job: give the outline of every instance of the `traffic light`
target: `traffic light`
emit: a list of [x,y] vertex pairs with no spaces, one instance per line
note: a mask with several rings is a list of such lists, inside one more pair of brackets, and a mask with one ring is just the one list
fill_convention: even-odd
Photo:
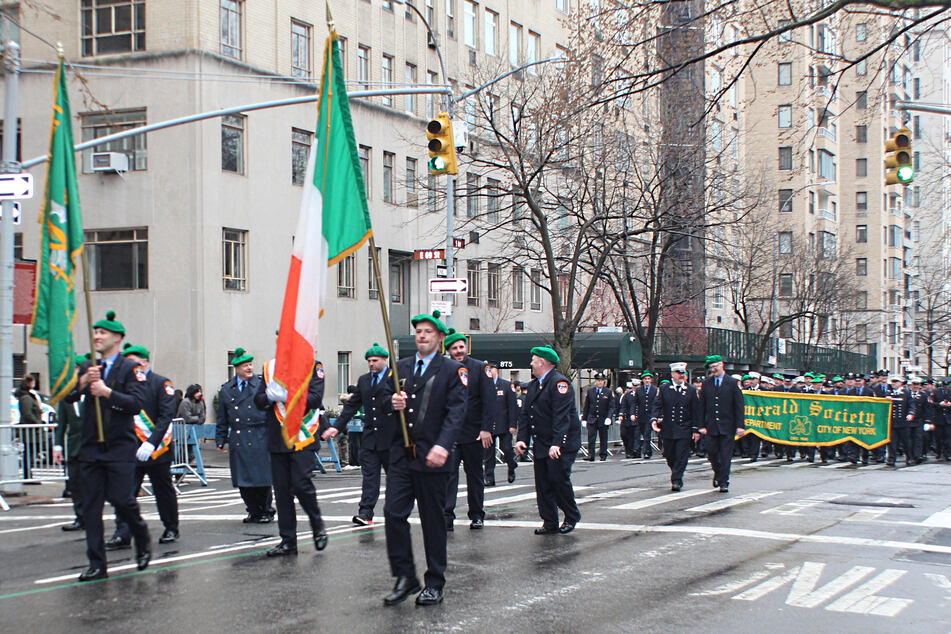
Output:
[[430,156],[429,167],[431,174],[438,175],[446,173],[456,175],[458,171],[456,152],[454,143],[452,121],[447,112],[441,112],[427,124],[428,147]]
[[901,127],[891,140],[885,142],[885,166],[886,170],[885,185],[893,185],[898,184],[907,185],[913,181],[914,175],[913,155],[911,145],[911,132],[907,127]]

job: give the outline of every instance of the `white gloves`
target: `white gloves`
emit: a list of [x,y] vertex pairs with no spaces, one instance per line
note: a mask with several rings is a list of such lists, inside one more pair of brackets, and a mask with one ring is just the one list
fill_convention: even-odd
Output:
[[587,421],[583,420],[581,422],[582,427],[586,427],[586,422]]
[[612,423],[612,421],[610,417],[606,417],[604,420],[604,424],[607,426],[611,425]]
[[147,441],[142,443],[136,454],[137,461],[144,462],[148,461],[151,455],[155,450],[155,448],[153,444]]
[[287,389],[272,379],[268,384],[266,388],[266,394],[268,399],[272,402],[286,402],[287,396]]

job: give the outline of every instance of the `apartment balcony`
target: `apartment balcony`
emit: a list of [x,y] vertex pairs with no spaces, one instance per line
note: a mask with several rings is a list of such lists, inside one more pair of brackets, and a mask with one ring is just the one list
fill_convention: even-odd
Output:
[[835,222],[837,221],[837,212],[833,210],[826,208],[820,208],[817,213],[819,218]]
[[817,136],[828,140],[833,142],[837,142],[837,135],[835,129],[824,127],[817,127]]

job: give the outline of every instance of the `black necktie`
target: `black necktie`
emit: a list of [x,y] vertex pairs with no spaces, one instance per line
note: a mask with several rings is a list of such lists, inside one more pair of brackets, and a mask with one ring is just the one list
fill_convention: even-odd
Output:
[[246,382],[244,380],[240,380],[242,381],[239,381],[239,392],[243,392],[245,385]]
[[420,377],[422,373],[424,361],[421,359],[417,361],[417,365],[416,370],[414,374],[415,377]]
[[371,386],[375,388],[378,382],[379,378],[379,373],[374,373],[372,382]]

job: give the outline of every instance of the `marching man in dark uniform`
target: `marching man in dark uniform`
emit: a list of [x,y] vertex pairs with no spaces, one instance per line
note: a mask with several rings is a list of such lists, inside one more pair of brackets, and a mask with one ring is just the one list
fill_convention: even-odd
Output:
[[587,390],[582,411],[582,421],[588,432],[588,461],[595,461],[595,445],[600,437],[600,461],[606,461],[608,453],[608,427],[611,423],[614,416],[616,400],[614,394],[606,386],[606,376],[599,371],[595,376],[595,386]]
[[265,363],[263,377],[254,396],[254,404],[260,410],[266,412],[267,422],[268,447],[281,542],[265,554],[269,557],[297,555],[297,522],[294,501],[295,496],[308,517],[316,550],[323,551],[328,543],[328,538],[320,511],[312,478],[312,474],[317,464],[318,436],[324,390],[324,371],[321,363],[316,360],[308,387],[305,413],[298,437],[292,440],[293,445],[289,447],[285,439],[283,423],[287,392],[286,388],[273,379],[275,359]]
[[626,458],[631,459],[635,457],[635,449],[637,446],[638,431],[635,425],[634,387],[632,382],[628,382],[627,388],[619,399],[619,416],[620,434],[623,444]]
[[[530,383],[520,415],[517,434],[516,453],[526,453],[530,439],[534,447],[534,469],[537,504],[543,525],[534,531],[536,535],[572,532],[581,518],[570,479],[572,466],[581,447],[581,429],[570,381],[554,367],[561,361],[556,351],[548,346],[531,348],[532,359],[531,363],[534,380]],[[564,521],[558,526],[558,509],[564,513]]]
[[[120,354],[120,346],[125,334],[125,327],[115,319],[115,312],[108,311],[105,318],[94,323],[94,346],[101,359],[99,364],[84,363],[80,369],[77,388],[66,397],[67,402],[74,403],[83,398],[82,416],[83,424],[81,445],[79,455],[84,502],[83,517],[85,528],[89,566],[79,577],[79,581],[89,581],[108,577],[102,514],[104,502],[108,500],[122,519],[129,524],[135,543],[137,569],[144,570],[151,560],[151,543],[147,525],[141,516],[134,489],[136,456],[140,443],[134,432],[133,416],[141,410],[144,400],[143,382],[136,381],[135,364]],[[100,402],[101,428],[97,420],[96,398]]]
[[[54,445],[53,458],[54,464],[61,465],[65,458],[67,473],[67,488],[69,489],[75,517],[74,521],[70,524],[61,526],[61,530],[68,532],[83,530],[83,506],[79,456],[83,423],[80,415],[79,402],[70,403],[63,399],[57,404],[57,425],[54,436]],[[73,357],[74,366],[78,367],[87,361],[88,357],[78,354]],[[64,443],[68,455],[64,456]]]
[[706,437],[706,451],[714,472],[713,487],[719,487],[720,492],[728,492],[735,437],[743,435],[745,430],[745,408],[743,395],[738,381],[725,373],[721,355],[706,356],[705,365],[712,373],[704,382],[701,391],[701,426],[698,432]]
[[915,422],[917,401],[913,398],[911,392],[904,387],[905,378],[900,375],[894,375],[889,378],[891,386],[886,394],[886,398],[892,401],[891,432],[891,440],[888,445],[887,465],[896,466],[898,451],[900,446],[904,447],[906,465],[911,466],[915,456],[914,443],[912,443],[912,426],[920,423]]
[[641,376],[643,384],[634,391],[635,423],[637,427],[636,437],[640,444],[639,457],[649,459],[652,455],[652,446],[651,439],[652,431],[650,423],[650,419],[658,389],[652,385],[653,374],[645,369]]
[[468,396],[466,390],[471,376],[465,366],[440,354],[440,348],[448,331],[437,310],[432,315],[418,314],[410,320],[415,330],[416,354],[399,360],[397,367],[400,380],[405,382],[400,391],[391,397],[391,411],[404,411],[411,447],[405,447],[402,428],[394,439],[387,478],[384,510],[387,551],[392,573],[397,579],[393,592],[384,598],[384,605],[394,605],[420,591],[413,555],[408,519],[416,501],[422,528],[427,567],[424,577],[425,587],[415,601],[419,605],[433,605],[442,602],[447,560],[447,534],[444,513],[450,468],[450,451],[466,418]]
[[445,338],[445,349],[451,358],[465,367],[468,373],[467,395],[468,399],[465,422],[460,430],[450,460],[450,468],[445,507],[445,516],[447,531],[454,531],[455,508],[458,494],[459,466],[461,461],[466,474],[468,513],[471,529],[482,529],[484,525],[484,491],[485,481],[483,461],[484,450],[493,445],[492,424],[497,398],[491,381],[486,374],[483,361],[468,356],[468,342],[465,334],[449,328],[449,334]]
[[396,432],[397,422],[388,405],[393,393],[392,372],[388,366],[388,351],[376,343],[364,353],[370,371],[359,377],[356,389],[344,405],[333,426],[323,433],[324,441],[345,432],[347,424],[362,407],[364,411],[363,432],[359,456],[362,475],[362,491],[357,514],[352,519],[354,524],[366,526],[373,523],[374,509],[379,498],[381,479],[381,468],[388,473],[390,452]]
[[221,386],[218,397],[218,409],[216,415],[216,444],[218,451],[224,452],[227,443],[232,485],[238,487],[248,514],[243,523],[270,523],[276,512],[272,505],[270,455],[267,448],[267,415],[254,405],[254,396],[262,383],[262,379],[254,374],[253,357],[242,348],[236,348],[232,362],[236,376]]
[[671,472],[671,491],[680,491],[683,486],[683,476],[689,458],[691,440],[697,442],[701,436],[698,431],[700,424],[700,402],[695,388],[686,381],[686,362],[670,364],[672,383],[659,388],[659,397],[654,401],[652,417],[652,428],[663,438],[663,453]]
[[[151,370],[148,350],[142,346],[125,344],[122,355],[136,364],[135,375],[137,380],[144,383],[145,392],[141,410],[134,418],[136,434],[142,442],[136,454],[137,462],[135,470],[135,491],[139,490],[147,473],[149,477],[159,515],[165,529],[159,540],[162,544],[174,542],[180,537],[177,496],[170,471],[174,449],[172,441],[172,421],[177,411],[172,382]],[[105,544],[107,551],[128,547],[131,541],[131,535],[128,524],[117,516],[115,534]]]
[[493,444],[485,449],[484,458],[485,486],[495,486],[495,447],[497,441],[508,469],[508,483],[514,482],[517,465],[514,454],[513,441],[513,436],[516,432],[519,407],[516,400],[516,396],[509,381],[499,378],[498,362],[493,361],[485,361],[485,370],[491,384],[496,397],[496,403],[489,415]]

